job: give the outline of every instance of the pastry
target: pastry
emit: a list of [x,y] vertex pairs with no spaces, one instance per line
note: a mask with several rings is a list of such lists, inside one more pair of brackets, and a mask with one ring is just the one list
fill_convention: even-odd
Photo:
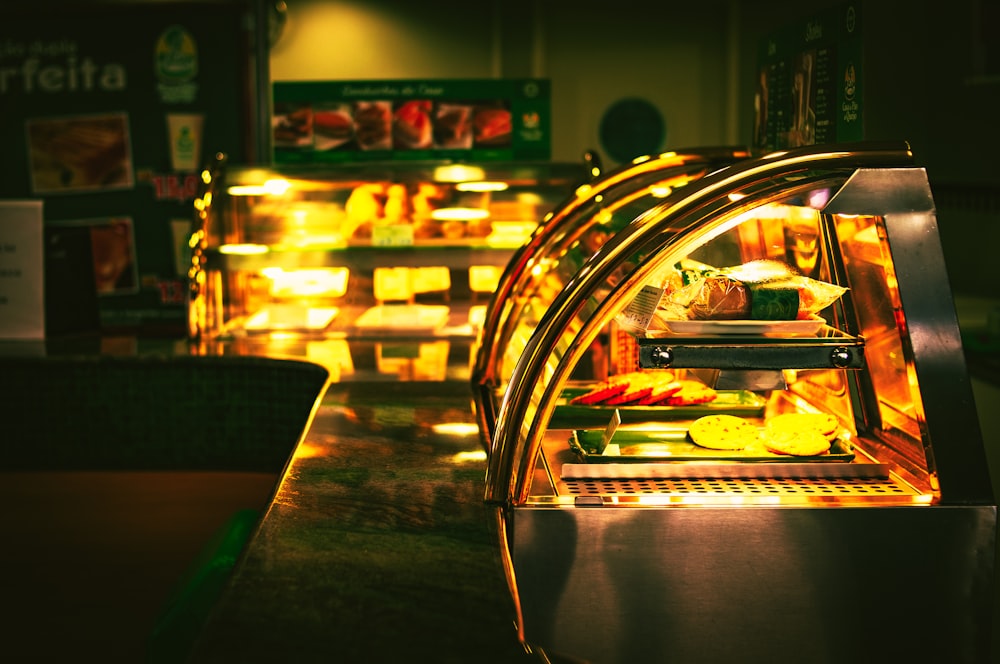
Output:
[[701,417],[694,421],[689,428],[688,434],[693,442],[702,447],[719,450],[738,450],[743,449],[756,441],[759,435],[758,428],[746,419],[736,416],[725,414],[714,414]]
[[815,456],[826,453],[831,448],[831,442],[827,437],[813,429],[802,429],[804,430],[793,431],[776,434],[769,431],[764,434],[763,441],[764,446],[767,451],[777,454],[796,456]]
[[836,437],[838,429],[838,422],[834,416],[823,413],[805,413],[792,412],[781,414],[768,419],[765,426],[766,430],[769,435],[777,437],[801,431],[812,430],[822,435],[829,440]]

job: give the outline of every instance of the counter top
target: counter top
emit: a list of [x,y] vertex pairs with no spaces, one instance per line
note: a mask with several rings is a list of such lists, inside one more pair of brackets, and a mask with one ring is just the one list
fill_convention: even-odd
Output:
[[195,650],[194,662],[363,661],[505,662],[538,661],[517,642],[513,608],[490,532],[483,497],[485,458],[474,422],[468,383],[456,382],[332,383],[327,389],[307,431],[286,468],[272,502],[243,555]]

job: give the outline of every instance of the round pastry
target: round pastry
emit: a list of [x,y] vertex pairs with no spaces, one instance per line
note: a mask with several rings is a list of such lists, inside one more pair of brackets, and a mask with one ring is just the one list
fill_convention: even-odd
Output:
[[815,431],[829,440],[835,439],[838,432],[838,422],[834,416],[822,413],[790,413],[781,414],[768,419],[765,427],[768,435],[778,437],[788,434],[806,431]]
[[725,414],[715,414],[701,417],[693,422],[689,428],[689,436],[694,443],[702,447],[718,450],[739,450],[745,448],[756,440],[759,435],[757,427],[747,420],[736,416]]
[[770,452],[777,454],[795,456],[817,456],[825,453],[830,449],[831,443],[827,437],[815,430],[803,429],[803,430],[774,434],[768,431],[763,439],[764,447]]

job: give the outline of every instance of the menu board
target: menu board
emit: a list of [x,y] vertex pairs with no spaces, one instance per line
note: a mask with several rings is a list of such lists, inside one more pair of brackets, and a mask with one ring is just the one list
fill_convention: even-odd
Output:
[[861,2],[849,2],[785,27],[764,38],[759,45],[757,90],[755,97],[754,147],[771,150],[807,145],[858,141],[864,138],[862,81],[863,67],[862,21]]
[[67,8],[59,12],[22,8],[0,22],[0,142],[5,152],[0,164],[0,199],[30,199],[44,202],[44,228],[63,237],[88,238],[101,325],[106,329],[169,329],[183,332],[186,327],[186,273],[175,231],[178,220],[191,219],[202,155],[225,151],[234,160],[245,159],[249,121],[247,79],[248,39],[245,28],[245,10],[234,6],[192,5],[92,6]]
[[457,159],[476,161],[544,160],[550,158],[550,87],[548,79],[448,80],[406,80],[303,82],[274,82],[273,87],[272,143],[275,163],[323,163],[361,161]]

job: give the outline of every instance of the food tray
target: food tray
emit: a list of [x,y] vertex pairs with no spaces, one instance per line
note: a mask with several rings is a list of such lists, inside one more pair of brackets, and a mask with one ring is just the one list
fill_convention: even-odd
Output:
[[709,403],[679,406],[578,405],[569,403],[572,398],[590,391],[593,386],[574,386],[563,390],[553,415],[551,426],[555,428],[569,428],[592,425],[605,426],[616,409],[619,411],[622,423],[657,421],[675,419],[692,419],[710,414],[728,414],[745,417],[758,417],[763,414],[765,403],[764,399],[753,392],[744,390],[719,390],[715,399]]
[[[849,441],[839,437],[833,441],[830,450],[825,454],[813,456],[795,456],[775,454],[764,449],[762,444],[739,450],[717,450],[700,447],[689,440],[686,426],[654,430],[638,430],[618,429],[612,436],[605,454],[598,453],[605,433],[604,429],[585,429],[572,431],[569,441],[570,449],[583,461],[591,463],[670,462],[714,461],[767,463],[836,462],[848,462],[854,459],[853,449]],[[613,445],[617,446],[617,454],[609,453]]]
[[754,335],[777,336],[807,336],[814,335],[825,326],[826,322],[823,318],[815,316],[806,319],[777,321],[759,320],[662,320],[666,330],[649,330],[646,335],[651,338],[674,335]]

